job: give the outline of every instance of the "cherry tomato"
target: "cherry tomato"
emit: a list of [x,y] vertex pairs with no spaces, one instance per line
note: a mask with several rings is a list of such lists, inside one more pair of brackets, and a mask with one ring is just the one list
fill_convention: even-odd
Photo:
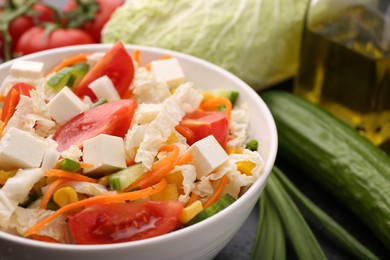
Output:
[[[32,8],[34,17],[32,16],[23,15],[18,17],[9,24],[8,30],[12,40],[11,51],[14,50],[17,43],[20,38],[26,31],[35,26],[34,19],[38,22],[54,22],[54,13],[52,9],[45,5],[40,3],[35,3]],[[4,40],[3,35],[0,34],[0,44],[1,54],[3,54],[3,48]],[[0,11],[1,16],[2,11]]]
[[190,146],[197,141],[202,139],[210,135],[213,135],[223,148],[226,146],[229,130],[228,124],[228,120],[225,113],[216,111],[201,111],[199,110],[185,115],[182,120],[176,128],[177,131],[187,138],[187,142]]
[[30,96],[30,90],[34,89],[34,87],[28,84],[23,82],[19,82],[14,85],[9,91],[4,101],[3,107],[1,115],[1,120],[6,123],[12,116],[14,114],[16,107],[20,100],[20,95]]
[[[112,14],[119,6],[123,5],[123,0],[97,0],[99,8],[93,20],[87,21],[81,28],[90,34],[94,38],[96,42],[101,42],[101,31],[106,22],[108,21]],[[75,9],[77,6],[76,0],[69,0],[64,7],[64,12],[68,12]]]
[[77,244],[105,244],[139,240],[158,236],[172,231],[178,223],[178,218],[183,208],[182,202],[172,201],[159,202],[155,201],[145,201],[143,202],[105,204],[98,204],[90,206],[78,212],[72,214],[68,217],[70,230]]
[[54,135],[53,138],[58,144],[58,150],[63,151],[67,149],[72,145],[76,145],[81,147],[83,141],[101,134],[107,134],[122,137],[126,134],[132,120],[133,115],[137,106],[136,102],[133,100],[120,100],[118,101],[112,102],[101,105],[86,111],[76,116],[60,127]]
[[94,42],[92,38],[88,34],[81,30],[77,29],[71,29],[57,28],[53,30],[49,33],[46,32],[44,27],[38,26],[29,29],[22,35],[17,43],[15,51],[20,54],[24,55],[44,50],[60,47],[74,45],[85,44],[89,44]]
[[132,59],[130,55],[129,55],[121,42],[117,42],[100,60],[100,61],[91,68],[81,81],[74,89],[74,93],[80,97],[89,96],[92,100],[96,100],[96,97],[88,86],[92,82],[97,79],[105,75],[106,75],[110,78],[117,90],[120,96],[123,97],[130,85],[133,79],[134,75],[134,67]]

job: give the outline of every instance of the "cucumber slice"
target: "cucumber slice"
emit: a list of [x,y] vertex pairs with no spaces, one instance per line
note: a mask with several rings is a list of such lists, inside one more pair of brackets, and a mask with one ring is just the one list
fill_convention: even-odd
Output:
[[84,63],[80,63],[70,67],[66,67],[62,69],[49,79],[47,83],[50,87],[58,91],[64,87],[66,86],[70,88],[71,88],[78,84],[84,76],[88,71],[90,66]]
[[226,98],[230,100],[233,106],[234,106],[237,99],[238,99],[239,93],[238,91],[223,89],[215,89],[217,90],[213,90],[212,92],[214,95]]
[[233,203],[235,200],[231,195],[227,193],[210,206],[199,213],[192,219],[184,225],[189,226],[199,222],[216,214],[224,209]]
[[129,186],[141,176],[144,172],[144,167],[140,162],[139,164],[135,164],[131,166],[113,174],[108,177],[108,181],[111,189],[112,190],[122,191],[123,190]]

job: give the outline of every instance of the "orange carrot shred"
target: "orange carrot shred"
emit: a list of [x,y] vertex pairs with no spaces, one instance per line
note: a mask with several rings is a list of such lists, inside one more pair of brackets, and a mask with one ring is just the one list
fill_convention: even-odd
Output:
[[52,176],[61,178],[65,178],[76,181],[88,182],[97,183],[98,181],[98,180],[73,172],[71,172],[59,169],[50,169],[45,171],[45,176]]
[[190,197],[186,204],[186,206],[189,206],[190,205],[199,199],[200,197],[199,195],[194,193],[195,192],[192,192]]
[[51,183],[45,194],[43,195],[39,209],[46,209],[49,201],[52,196],[58,187],[62,184],[70,179],[60,178]]
[[96,204],[114,203],[126,201],[133,201],[137,199],[144,198],[159,192],[167,186],[167,182],[164,178],[158,183],[145,189],[125,193],[113,194],[105,194],[92,197],[72,203],[60,208],[52,214],[43,219],[27,230],[24,234],[25,238],[35,233],[41,229],[45,225],[54,219],[63,214],[72,210],[91,205]]
[[0,102],[4,102],[6,98],[6,96],[0,95]]
[[45,242],[55,243],[59,243],[56,239],[46,236],[37,234],[33,234],[31,237],[32,239]]
[[79,162],[80,166],[80,168],[86,169],[90,169],[94,167],[94,165],[82,162]]
[[11,118],[15,111],[13,108],[15,108],[19,101],[20,97],[18,91],[14,89],[11,89],[10,96],[10,102],[7,110],[2,110],[2,113],[5,113],[4,117],[3,114],[1,116],[3,119],[4,124],[6,125]]
[[164,158],[155,163],[152,167],[150,171],[147,172],[140,177],[141,179],[137,181],[138,185],[138,187],[143,188],[145,188],[159,181],[167,175],[174,167],[175,163],[178,158],[178,157],[180,150],[178,146],[174,145],[165,145],[160,148],[159,151],[166,151],[170,153]]
[[200,108],[207,111],[214,110],[218,109],[221,105],[225,107],[225,112],[230,123],[231,112],[232,108],[232,104],[229,99],[221,97],[215,97],[203,101],[200,106]]
[[222,193],[226,186],[228,179],[227,180],[227,175],[224,175],[220,180],[220,182],[216,190],[215,190],[213,195],[203,204],[203,208],[206,208],[210,206],[219,199]]
[[66,67],[71,66],[78,63],[85,62],[90,54],[86,53],[81,53],[74,56],[67,58],[63,60],[57,65],[52,69],[50,73],[54,73]]
[[135,49],[133,52],[133,59],[139,66],[140,62],[140,51],[139,49]]

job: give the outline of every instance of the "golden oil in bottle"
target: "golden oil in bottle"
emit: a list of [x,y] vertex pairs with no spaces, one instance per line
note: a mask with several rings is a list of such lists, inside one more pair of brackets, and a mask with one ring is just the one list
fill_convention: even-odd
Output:
[[343,10],[336,15],[306,27],[304,30],[301,49],[300,64],[294,87],[294,92],[305,97],[315,103],[319,104],[344,121],[352,125],[376,145],[380,146],[390,142],[390,24],[386,25],[384,17],[361,6],[357,6]]

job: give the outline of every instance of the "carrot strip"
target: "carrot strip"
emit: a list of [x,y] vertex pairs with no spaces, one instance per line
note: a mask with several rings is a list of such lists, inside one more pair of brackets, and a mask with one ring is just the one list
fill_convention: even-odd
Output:
[[37,234],[33,234],[31,237],[32,239],[45,242],[55,243],[59,243],[56,239],[46,236]]
[[189,163],[192,159],[192,154],[190,152],[186,151],[186,152],[182,154],[182,155],[178,157],[175,163],[175,165],[181,165]]
[[0,102],[4,102],[6,98],[6,96],[0,95]]
[[133,52],[133,59],[139,66],[140,62],[140,51],[139,49],[135,49]]
[[20,97],[18,91],[14,89],[11,89],[10,96],[9,104],[7,108],[8,109],[4,109],[3,108],[1,117],[3,120],[5,126],[11,118],[15,111],[15,109],[14,109],[18,103],[20,99]]
[[74,56],[67,58],[63,60],[52,69],[50,73],[54,73],[57,72],[63,68],[70,66],[71,66],[78,63],[85,62],[90,54],[88,53],[81,53]]
[[226,186],[228,180],[226,175],[224,175],[220,180],[220,182],[216,190],[215,190],[213,195],[203,204],[203,208],[207,208],[219,199],[222,193]]
[[94,167],[94,165],[82,162],[79,162],[80,166],[80,168],[86,169],[90,169]]
[[203,101],[200,106],[200,108],[207,111],[214,110],[218,109],[221,105],[225,107],[225,112],[230,123],[231,112],[232,108],[232,104],[229,99],[221,97],[215,97]]
[[125,193],[115,194],[106,194],[88,198],[83,200],[72,203],[60,208],[52,214],[43,219],[27,230],[24,234],[25,238],[35,233],[39,230],[45,225],[57,217],[65,213],[76,209],[94,204],[114,203],[118,202],[127,201],[132,201],[137,199],[144,198],[159,192],[167,186],[167,182],[164,178],[158,183],[145,189]]
[[178,157],[180,150],[176,145],[166,145],[161,147],[159,151],[166,151],[170,153],[166,156],[166,157],[161,160],[160,160],[153,165],[151,170],[142,175],[140,180],[135,182],[137,182],[137,186],[141,188],[142,189],[147,187],[159,181],[165,177],[174,167],[174,165]]
[[70,179],[60,178],[51,183],[51,184],[42,198],[41,203],[39,208],[42,209],[46,209],[49,201],[52,196],[58,187],[62,184]]
[[89,182],[97,183],[98,181],[98,180],[85,176],[81,174],[76,173],[63,170],[59,169],[51,169],[45,171],[45,176],[53,176],[61,178],[65,178],[76,181]]

